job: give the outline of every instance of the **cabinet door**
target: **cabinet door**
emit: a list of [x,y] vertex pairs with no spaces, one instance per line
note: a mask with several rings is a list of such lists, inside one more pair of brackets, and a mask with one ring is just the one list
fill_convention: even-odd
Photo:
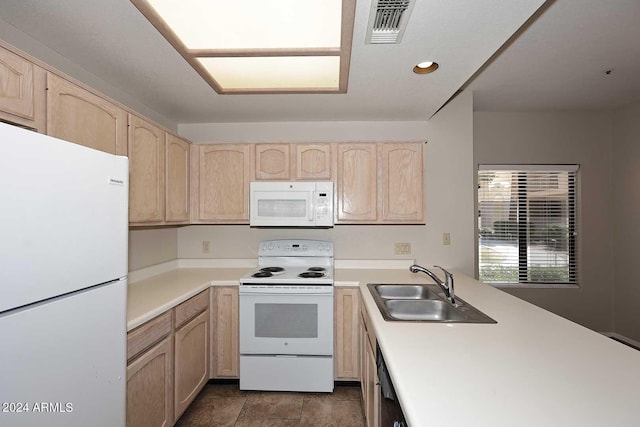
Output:
[[173,365],[171,337],[167,337],[127,366],[127,411],[126,418],[128,427],[168,427],[173,425],[173,396],[172,369]]
[[209,378],[209,308],[177,330],[175,334],[175,419],[179,418],[205,385]]
[[165,163],[166,167],[166,188],[165,221],[168,223],[189,223],[189,143],[186,141],[166,132],[166,159]]
[[238,378],[239,372],[239,300],[237,287],[215,287],[213,323],[214,337],[212,351],[212,368],[215,378]]
[[337,205],[337,222],[344,223],[371,223],[377,221],[377,157],[376,144],[338,144],[337,149],[337,187],[336,191]]
[[423,208],[423,143],[404,143],[402,144],[380,144],[379,148],[381,159],[381,171],[382,221],[387,223],[394,222],[416,223],[424,221]]
[[332,178],[332,144],[295,144],[295,157],[294,161],[295,167],[295,180],[328,180]]
[[165,132],[156,126],[130,113],[129,118],[129,162],[130,172],[129,195],[129,223],[160,223],[164,222],[165,194]]
[[41,132],[45,132],[45,122],[46,72],[26,59],[10,51],[0,47],[0,119],[35,129]]
[[49,72],[47,78],[47,133],[52,136],[113,154],[127,155],[126,135],[127,119],[125,111],[104,99],[85,90]]
[[362,403],[363,410],[365,417],[367,413],[366,408],[367,384],[366,378],[367,374],[367,355],[366,346],[368,345],[367,332],[363,317],[360,315],[358,324],[359,326],[359,366],[360,380]]
[[361,388],[362,394],[363,411],[365,415],[367,427],[378,427],[379,423],[379,383],[377,375],[376,355],[374,349],[376,345],[375,340],[375,336],[371,328],[371,324],[366,310],[362,301],[360,301],[361,307],[359,319],[360,355]]
[[290,144],[255,144],[255,180],[291,180],[292,176],[290,166]]
[[193,222],[206,223],[249,223],[249,186],[251,173],[250,145],[246,144],[215,144],[213,145],[192,145],[191,175],[192,209]]
[[335,351],[335,380],[360,380],[359,363],[359,319],[360,315],[359,306],[359,288],[353,287],[351,288],[335,288],[335,323],[334,327]]
[[365,411],[367,427],[378,427],[379,423],[379,383],[377,375],[376,355],[372,348],[367,344],[365,348],[366,350],[366,361],[367,365],[366,370],[366,380],[367,384],[366,389],[366,407]]

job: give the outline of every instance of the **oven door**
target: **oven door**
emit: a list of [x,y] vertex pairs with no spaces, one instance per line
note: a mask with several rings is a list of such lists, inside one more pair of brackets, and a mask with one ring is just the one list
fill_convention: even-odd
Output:
[[333,355],[333,294],[276,294],[260,293],[258,294],[240,294],[240,354],[269,355]]

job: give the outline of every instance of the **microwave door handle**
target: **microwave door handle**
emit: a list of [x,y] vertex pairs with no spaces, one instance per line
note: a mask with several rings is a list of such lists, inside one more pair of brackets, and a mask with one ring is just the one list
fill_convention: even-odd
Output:
[[314,220],[314,196],[315,196],[314,192],[310,192],[310,195],[308,203],[308,221],[310,221],[310,222]]

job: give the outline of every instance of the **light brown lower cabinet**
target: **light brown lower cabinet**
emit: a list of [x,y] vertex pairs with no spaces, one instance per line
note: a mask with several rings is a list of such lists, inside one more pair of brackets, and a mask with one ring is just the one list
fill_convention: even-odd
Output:
[[209,377],[210,331],[209,291],[208,289],[129,332],[127,338],[127,427],[170,427],[182,414],[208,381]]
[[335,287],[334,313],[334,339],[335,343],[334,348],[334,366],[335,370],[334,377],[336,381],[356,381],[360,380],[359,320],[360,316],[359,303],[359,288],[355,287]]
[[168,336],[145,352],[127,366],[127,400],[126,421],[127,427],[168,427],[173,425],[173,362],[172,337]]
[[363,410],[366,420],[366,427],[379,427],[379,410],[380,388],[377,372],[375,346],[376,346],[375,337],[371,328],[367,312],[361,300],[360,320],[359,325],[360,332],[361,366],[361,385]]
[[207,302],[207,309],[187,323],[175,332],[175,420],[180,417],[206,384],[209,378],[209,311]]
[[214,287],[212,321],[212,328],[213,334],[211,360],[212,365],[211,369],[213,378],[239,378],[239,290],[236,285],[235,287]]

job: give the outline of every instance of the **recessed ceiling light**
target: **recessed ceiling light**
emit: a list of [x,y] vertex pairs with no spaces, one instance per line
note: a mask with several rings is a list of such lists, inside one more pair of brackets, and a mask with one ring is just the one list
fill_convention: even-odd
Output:
[[223,94],[254,93],[345,93],[347,88],[355,7],[355,0],[281,0],[277,1],[245,0],[238,2],[223,0],[130,0],[185,59],[217,92]]
[[430,73],[434,71],[439,67],[438,63],[431,61],[423,61],[415,66],[413,69],[413,72],[419,74],[426,74]]

